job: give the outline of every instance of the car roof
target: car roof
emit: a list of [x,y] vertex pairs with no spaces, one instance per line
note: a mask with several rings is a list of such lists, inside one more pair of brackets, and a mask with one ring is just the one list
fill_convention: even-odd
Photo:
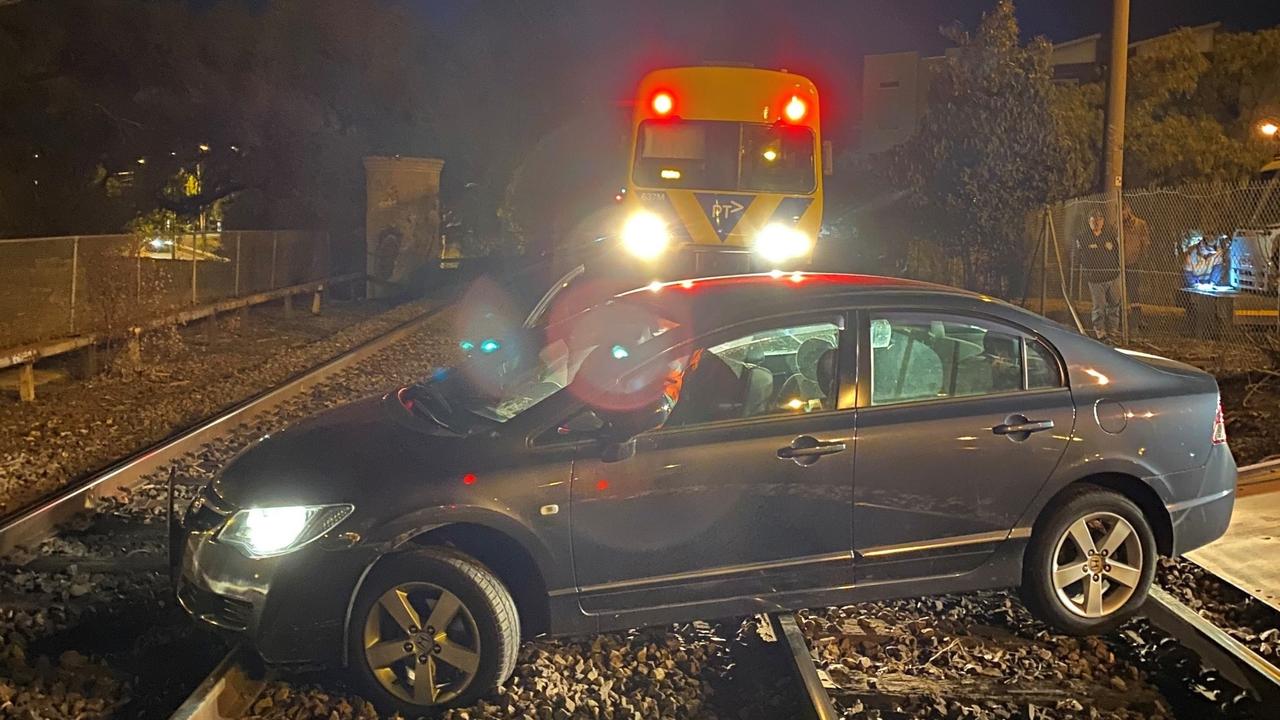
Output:
[[933,297],[939,299],[978,301],[992,299],[966,290],[915,280],[862,274],[773,271],[775,272],[698,278],[653,283],[615,296],[614,302],[639,303],[702,329],[747,321],[781,312],[792,312],[805,309],[822,310],[862,297],[885,294]]
[[764,293],[780,293],[812,295],[888,289],[893,290],[908,289],[941,292],[960,295],[973,296],[969,291],[917,280],[865,274],[838,273],[792,272],[773,271],[768,273],[757,273],[684,279],[663,282],[655,281],[646,286],[621,293],[616,297],[634,296],[644,293],[660,294],[665,290],[683,293],[688,296],[716,296],[727,299],[737,296],[747,296]]
[[745,308],[763,303],[788,305],[801,304],[824,297],[839,296],[844,297],[881,291],[907,291],[970,298],[981,297],[969,291],[917,280],[862,274],[773,271],[775,272],[697,278],[651,283],[646,286],[618,294],[617,299],[661,306],[697,306],[720,309]]

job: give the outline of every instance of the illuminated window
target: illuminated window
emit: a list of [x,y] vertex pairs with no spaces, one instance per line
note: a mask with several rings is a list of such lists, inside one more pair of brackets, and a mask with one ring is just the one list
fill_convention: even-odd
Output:
[[871,326],[872,356],[872,405],[881,405],[986,395],[1062,386],[1060,371],[1052,352],[1038,340],[1025,340],[1019,332],[984,320],[931,316],[920,313],[886,313],[873,317]]
[[839,327],[830,321],[756,331],[713,345],[695,353],[683,381],[681,393],[667,427],[769,415],[789,415],[835,409],[837,382],[836,367]]

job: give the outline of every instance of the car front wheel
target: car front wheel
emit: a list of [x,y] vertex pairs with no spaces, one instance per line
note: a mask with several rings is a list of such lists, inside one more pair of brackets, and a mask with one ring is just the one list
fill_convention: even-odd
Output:
[[519,622],[514,602],[501,581],[475,559],[448,548],[434,547],[388,556],[377,564],[364,583],[350,617],[348,666],[363,693],[383,710],[413,717],[432,707],[466,705],[499,687],[513,672],[519,641]]
[[1154,534],[1142,511],[1133,503],[1118,493],[1093,485],[1083,485],[1072,489],[1036,525],[1024,561],[1022,595],[1029,608],[1041,619],[1063,632],[1075,635],[1104,633],[1116,627],[1138,610],[1146,599],[1155,571],[1157,556]]

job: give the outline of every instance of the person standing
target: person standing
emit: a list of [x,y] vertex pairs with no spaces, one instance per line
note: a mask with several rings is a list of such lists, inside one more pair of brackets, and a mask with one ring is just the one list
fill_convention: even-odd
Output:
[[1121,317],[1120,260],[1115,232],[1109,227],[1102,209],[1095,209],[1089,214],[1088,229],[1076,242],[1084,279],[1088,283],[1092,305],[1091,316],[1095,337],[1101,341],[1119,334]]
[[1125,252],[1124,263],[1126,275],[1126,287],[1129,303],[1130,328],[1141,328],[1143,324],[1142,309],[1139,296],[1144,271],[1139,268],[1150,242],[1150,230],[1147,221],[1136,215],[1126,201],[1123,206],[1122,220],[1123,224]]

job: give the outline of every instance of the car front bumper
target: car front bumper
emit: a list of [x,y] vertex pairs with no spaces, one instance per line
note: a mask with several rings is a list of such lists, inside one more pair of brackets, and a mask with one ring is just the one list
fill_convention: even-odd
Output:
[[358,546],[329,550],[314,542],[292,553],[270,558],[250,559],[235,548],[215,540],[216,528],[199,529],[182,526],[174,529],[179,534],[180,566],[176,573],[176,595],[181,606],[197,620],[247,640],[268,663],[316,666],[339,666],[345,660],[345,632],[347,616],[355,588],[376,557],[372,551]]

